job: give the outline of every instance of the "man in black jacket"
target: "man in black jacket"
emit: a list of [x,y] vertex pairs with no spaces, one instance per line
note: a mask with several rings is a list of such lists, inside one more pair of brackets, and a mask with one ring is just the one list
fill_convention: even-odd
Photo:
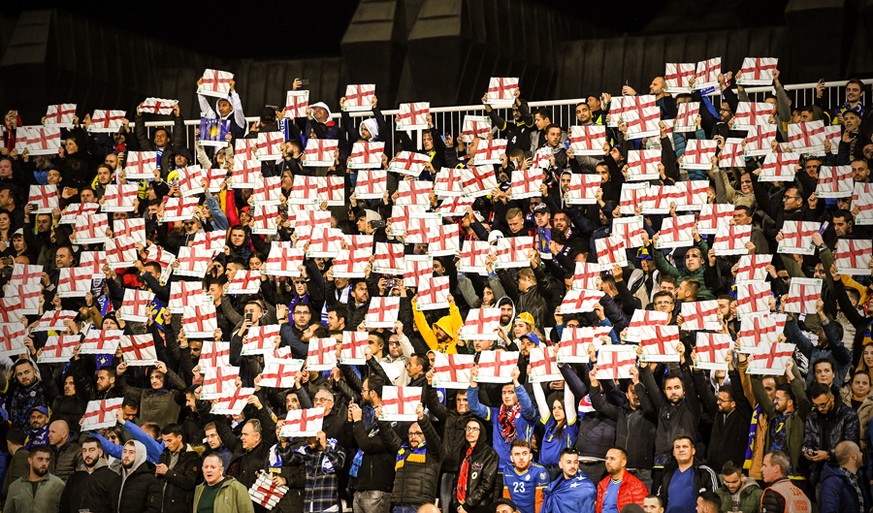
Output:
[[461,452],[461,464],[454,489],[453,506],[446,511],[461,513],[484,512],[488,511],[492,502],[499,497],[497,482],[499,462],[499,457],[497,453],[487,442],[487,427],[481,419],[474,417],[466,422],[466,443]]
[[350,471],[350,485],[354,490],[354,499],[353,510],[365,513],[388,513],[391,508],[391,492],[395,474],[393,470],[396,455],[396,451],[391,450],[379,434],[380,428],[376,421],[373,407],[380,405],[384,380],[379,376],[372,374],[362,382],[361,394],[362,400],[367,407],[366,411],[354,403],[349,404],[348,409],[352,422],[352,430],[358,449],[353,459]]
[[[235,478],[248,489],[255,482],[259,471],[268,467],[270,455],[270,449],[276,441],[276,424],[269,409],[263,405],[257,396],[251,395],[250,403],[256,410],[254,415],[247,411],[246,418],[250,419],[244,424],[239,438],[234,436],[227,422],[216,422],[216,428],[221,438],[233,452],[231,462],[226,474]],[[262,506],[255,504],[255,512],[261,512],[266,511]]]
[[112,496],[113,504],[113,511],[120,513],[159,513],[161,509],[160,500],[160,485],[154,474],[155,465],[147,461],[147,450],[141,442],[132,439],[124,445],[122,452],[122,465],[121,478],[114,487]]
[[715,403],[710,402],[706,405],[714,420],[707,455],[707,464],[713,469],[721,469],[727,461],[738,462],[744,461],[752,412],[752,407],[743,393],[741,378],[733,364],[732,353],[728,351],[730,385],[718,390]]
[[156,467],[155,473],[162,488],[162,513],[187,513],[190,509],[194,499],[194,491],[198,480],[200,465],[200,458],[196,452],[185,450],[182,426],[174,423],[166,426],[161,436],[165,444],[165,448]]
[[695,458],[694,440],[688,435],[678,435],[673,442],[673,450],[674,462],[665,473],[658,489],[658,495],[665,507],[665,513],[682,513],[695,510],[698,496],[704,491],[714,493],[719,486],[718,480],[714,471],[708,467],[700,464]]
[[119,476],[110,469],[104,457],[101,443],[97,438],[87,437],[81,445],[82,465],[81,470],[76,471],[68,480],[61,497],[59,513],[76,513],[82,510],[87,510],[93,513],[110,513],[115,511],[116,505],[112,500],[112,491],[118,487]]
[[[393,484],[392,499],[395,513],[403,513],[415,511],[424,504],[433,503],[437,494],[437,485],[442,457],[442,443],[439,435],[425,414],[423,404],[418,404],[416,412],[419,420],[409,427],[405,444],[387,422],[379,422],[379,434],[386,446],[395,456],[395,479]],[[377,417],[381,416],[381,406],[376,413]]]

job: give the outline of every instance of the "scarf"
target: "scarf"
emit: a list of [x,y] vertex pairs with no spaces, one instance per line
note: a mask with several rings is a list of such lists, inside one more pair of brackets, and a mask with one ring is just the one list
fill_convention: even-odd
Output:
[[842,467],[838,467],[837,470],[839,472],[850,482],[858,498],[859,504],[860,506],[859,511],[866,511],[865,506],[864,495],[861,488],[859,484],[859,480],[857,475],[850,472]]
[[505,443],[509,444],[515,440],[517,435],[515,420],[521,412],[521,405],[518,403],[509,408],[505,405],[501,405],[498,416],[498,420],[501,431],[501,436]]
[[406,461],[417,463],[426,463],[426,442],[422,442],[420,445],[414,448],[410,447],[408,443],[405,443],[399,450],[396,457],[395,472],[404,467]]
[[460,504],[464,504],[466,499],[468,477],[470,465],[470,458],[473,451],[474,447],[470,446],[467,450],[459,471],[458,482],[458,487],[456,493],[457,500]]

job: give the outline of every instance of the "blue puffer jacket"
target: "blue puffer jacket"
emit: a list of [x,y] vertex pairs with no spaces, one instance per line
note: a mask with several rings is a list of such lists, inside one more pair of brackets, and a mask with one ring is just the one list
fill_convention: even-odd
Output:
[[[860,498],[846,473],[837,466],[830,464],[825,464],[821,473],[821,486],[820,513],[843,513],[851,511],[861,511]],[[869,490],[866,491],[868,497],[864,497],[866,507],[870,506]],[[866,489],[863,483],[865,478],[858,476],[862,491]]]

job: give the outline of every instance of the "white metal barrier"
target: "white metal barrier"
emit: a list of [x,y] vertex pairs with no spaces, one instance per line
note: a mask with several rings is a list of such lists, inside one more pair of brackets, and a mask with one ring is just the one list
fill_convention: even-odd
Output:
[[[468,105],[464,106],[434,107],[430,109],[435,126],[440,134],[452,134],[456,136],[460,133],[464,116],[469,115],[486,115],[483,105]],[[575,122],[575,106],[584,99],[574,98],[561,100],[529,101],[528,105],[532,111],[543,107],[552,109],[552,121],[566,129]],[[794,94],[797,107],[814,104],[816,83],[786,84],[783,89]],[[844,91],[846,80],[824,82],[824,105],[835,107],[844,100]],[[770,86],[745,88],[746,92],[753,101],[763,101],[764,97],[775,92],[774,88]],[[194,129],[199,126],[200,120],[186,120],[186,147],[194,149]],[[395,129],[394,116],[400,112],[396,109],[382,110],[392,134]],[[172,128],[172,121],[151,121],[145,123],[148,133],[158,127]],[[508,109],[496,109],[502,118],[511,120],[512,116]],[[373,112],[355,112],[349,114],[353,118],[369,117]],[[251,116],[246,118],[249,125],[259,120],[258,116]],[[341,124],[341,114],[333,114],[333,118]],[[873,84],[873,79],[861,80],[866,85]],[[715,101],[720,94],[714,93],[710,96]],[[393,145],[393,138],[390,138],[388,144]]]

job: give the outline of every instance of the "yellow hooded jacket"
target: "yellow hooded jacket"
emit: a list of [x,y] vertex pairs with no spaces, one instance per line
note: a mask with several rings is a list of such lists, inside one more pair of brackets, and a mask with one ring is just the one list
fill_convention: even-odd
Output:
[[449,337],[449,342],[445,343],[438,343],[436,337],[434,328],[428,324],[424,313],[418,310],[416,306],[416,302],[412,302],[412,308],[415,322],[419,332],[429,348],[448,354],[453,354],[457,353],[457,336],[458,330],[464,325],[458,308],[454,302],[450,303],[449,314],[441,318],[434,323],[434,326],[439,326]]

